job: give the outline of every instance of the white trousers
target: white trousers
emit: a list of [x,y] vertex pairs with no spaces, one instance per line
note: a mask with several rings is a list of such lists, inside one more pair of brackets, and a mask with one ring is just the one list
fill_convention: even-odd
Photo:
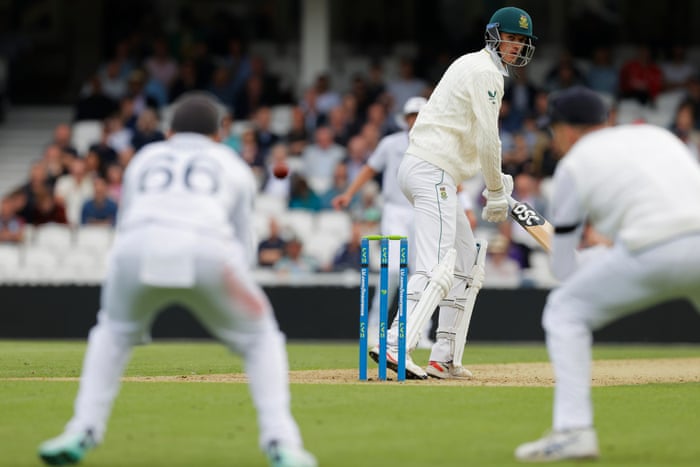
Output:
[[678,238],[637,253],[629,253],[624,246],[617,244],[584,264],[558,288],[550,293],[543,314],[543,323],[549,355],[553,365],[556,381],[553,416],[553,429],[558,430],[593,426],[593,411],[591,399],[591,360],[592,332],[619,318],[661,302],[678,298],[688,298],[696,309],[700,311],[700,233]]
[[[402,191],[414,207],[415,231],[414,235],[415,269],[409,280],[408,287],[409,294],[422,292],[428,283],[430,271],[437,265],[450,248],[455,248],[457,253],[455,268],[456,276],[447,298],[462,297],[467,284],[465,278],[470,272],[476,258],[476,246],[474,236],[457,196],[457,186],[454,180],[443,170],[430,163],[410,155],[405,155],[399,168],[398,179]],[[438,339],[432,349],[430,360],[445,362],[453,360],[450,342],[445,339]],[[458,309],[449,306],[441,306],[438,321],[438,330],[453,329]],[[397,345],[396,326],[392,326],[388,336],[390,345]],[[412,311],[418,301],[409,299],[407,319],[410,328]]]
[[107,278],[103,287],[97,325],[90,332],[74,414],[66,430],[93,429],[98,440],[104,436],[113,401],[118,393],[120,379],[134,345],[148,341],[152,323],[162,308],[174,303],[187,307],[204,327],[231,350],[243,356],[253,402],[257,410],[260,433],[259,441],[262,449],[273,439],[296,447],[302,444],[298,428],[290,412],[290,396],[288,384],[288,365],[284,337],[279,330],[269,301],[249,273],[239,246],[216,238],[193,235],[158,227],[145,227],[119,235],[111,255]]
[[[400,235],[408,237],[408,256],[409,273],[413,271],[415,262],[414,224],[414,216],[413,209],[409,206],[402,206],[388,203],[383,206],[380,230],[383,235]],[[387,300],[390,307],[396,296],[399,284],[400,255],[400,245],[398,241],[391,241],[389,248],[389,282]],[[379,325],[379,315],[380,297],[379,288],[376,287],[368,317],[370,329],[377,329]],[[369,333],[370,345],[375,345],[378,341],[378,331]],[[429,320],[423,330],[423,337],[428,337],[432,324]],[[369,248],[374,248],[378,249],[379,245],[374,245]]]

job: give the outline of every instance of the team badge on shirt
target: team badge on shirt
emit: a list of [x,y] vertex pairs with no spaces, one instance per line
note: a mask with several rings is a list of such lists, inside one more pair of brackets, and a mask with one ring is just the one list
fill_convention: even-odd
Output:
[[489,97],[489,101],[493,104],[494,104],[498,103],[496,101],[497,91],[487,91]]
[[439,189],[439,195],[442,200],[446,200],[448,197],[448,195],[444,186],[440,186]]

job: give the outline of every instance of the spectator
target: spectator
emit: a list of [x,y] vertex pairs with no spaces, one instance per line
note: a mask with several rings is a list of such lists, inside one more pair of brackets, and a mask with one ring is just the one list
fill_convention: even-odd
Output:
[[637,100],[643,104],[652,103],[656,97],[661,91],[663,86],[663,74],[660,68],[653,59],[650,47],[641,44],[638,48],[637,55],[623,64],[620,73],[619,85],[621,98],[632,98]]
[[24,221],[17,215],[15,203],[10,199],[6,197],[0,201],[0,243],[21,243],[24,235]]
[[252,72],[250,59],[245,49],[245,45],[241,38],[235,37],[230,37],[227,43],[227,55],[223,57],[222,64],[228,71],[230,83],[231,100],[226,102],[230,105],[236,98],[238,94],[242,91],[245,84]]
[[117,163],[112,163],[107,168],[106,175],[106,179],[108,187],[107,189],[109,198],[113,200],[115,203],[119,204],[121,197],[123,178],[123,169],[121,165]]
[[[333,184],[321,197],[322,209],[335,209],[332,202],[335,197],[343,194],[348,188],[350,184],[348,176],[348,169],[346,163],[341,163],[336,166],[333,178]],[[358,194],[354,194],[347,205],[350,210],[356,209],[358,207],[360,199]]]
[[170,89],[169,96],[169,101],[174,102],[180,96],[186,92],[192,91],[200,89],[198,81],[197,70],[195,62],[191,59],[185,61],[181,64],[177,78],[174,81]]
[[388,94],[391,98],[391,102],[388,108],[390,114],[400,113],[408,99],[415,96],[425,96],[428,87],[426,82],[415,75],[414,62],[410,59],[406,57],[400,59],[398,77],[387,84],[386,89]]
[[116,222],[117,210],[117,204],[108,197],[108,186],[106,180],[100,177],[94,177],[94,194],[93,198],[85,202],[82,208],[81,221],[81,225],[105,225],[114,226]]
[[618,92],[618,85],[619,71],[613,64],[611,51],[609,47],[602,46],[595,49],[593,53],[592,62],[590,67],[586,75],[586,81],[588,86],[595,91],[611,96],[616,96]]
[[517,128],[521,127],[524,119],[534,108],[534,102],[537,89],[533,83],[529,79],[527,73],[527,67],[523,67],[514,74],[513,78],[506,87],[504,95],[504,101],[510,102],[510,109]]
[[346,177],[351,183],[357,176],[365,165],[370,154],[367,141],[362,135],[357,135],[351,138],[347,146],[347,155],[344,161]]
[[684,89],[688,84],[692,76],[698,71],[694,65],[687,60],[686,47],[682,45],[677,44],[671,47],[669,60],[662,63],[661,68],[663,74],[664,90],[669,90]]
[[675,114],[673,122],[670,129],[688,148],[698,162],[700,162],[700,130],[696,130],[695,123],[696,118],[692,104],[688,103],[682,103]]
[[62,123],[57,125],[54,129],[52,143],[60,147],[62,151],[70,153],[74,156],[79,155],[76,149],[72,143],[72,129],[70,125],[65,123]]
[[68,224],[65,208],[57,203],[52,193],[47,190],[37,194],[35,205],[31,217],[31,221],[32,225],[36,226],[48,223]]
[[135,69],[130,74],[128,80],[128,85],[127,96],[131,99],[133,114],[137,119],[146,108],[157,110],[159,108],[160,104],[158,97],[152,95],[146,88],[148,81],[147,75],[143,70]]
[[114,112],[118,107],[117,101],[103,92],[101,81],[97,75],[90,77],[90,81],[84,88],[76,104],[74,119],[75,121],[86,120],[102,120]]
[[223,104],[228,108],[232,108],[236,97],[233,82],[231,78],[230,71],[226,66],[217,66],[212,74],[212,77],[207,89]]
[[351,127],[348,122],[346,115],[346,109],[342,104],[331,109],[328,116],[328,126],[332,129],[334,136],[334,142],[342,146],[346,146],[351,136]]
[[[399,127],[393,118],[389,118],[387,114],[387,110],[383,104],[379,102],[376,102],[369,105],[367,109],[365,124],[372,124],[378,131],[380,140],[384,136],[395,132],[399,130]],[[396,119],[403,119],[403,115],[397,115]]]
[[152,54],[144,60],[144,67],[151,80],[155,81],[167,94],[176,78],[178,73],[178,64],[175,58],[171,57],[167,42],[164,37],[156,37],[152,43]]
[[[277,143],[271,148],[270,153],[267,159],[265,180],[263,183],[263,192],[269,195],[275,196],[289,202],[291,190],[291,186],[292,174],[296,171],[290,164],[287,144],[281,143]],[[288,173],[285,177],[281,178],[276,177],[273,173],[274,167],[279,164],[286,165],[290,169]]]
[[484,282],[484,286],[488,288],[515,288],[519,287],[522,281],[520,266],[518,262],[508,256],[509,241],[504,235],[497,235],[488,242],[488,249],[485,267],[486,272]]
[[131,145],[134,151],[138,151],[145,145],[150,143],[164,140],[165,136],[161,130],[160,130],[158,117],[155,111],[151,108],[147,108],[138,117],[136,128],[132,136]]
[[332,182],[333,173],[335,166],[345,158],[345,149],[333,141],[334,136],[332,130],[326,126],[322,126],[317,129],[315,133],[315,143],[307,147],[302,154],[303,169],[303,173],[310,187],[317,192],[324,192],[329,188]]
[[362,224],[355,222],[352,227],[350,240],[344,244],[334,257],[332,266],[334,271],[355,270],[360,271],[362,262],[361,259],[361,241],[363,234]]
[[257,76],[250,76],[246,81],[241,91],[236,94],[232,103],[233,107],[234,115],[236,119],[245,120],[252,119],[258,110],[271,104],[264,95],[261,78]]
[[127,77],[130,70],[126,74],[122,73],[121,64],[119,60],[115,58],[107,62],[98,73],[98,77],[103,93],[108,97],[117,102],[123,98],[126,94],[128,89]]
[[272,114],[271,108],[267,106],[262,106],[256,110],[253,117],[253,121],[255,136],[260,153],[260,158],[265,158],[267,155],[271,147],[278,142],[280,138],[270,130]]
[[331,79],[329,73],[323,73],[318,76],[314,85],[316,98],[316,110],[320,118],[324,120],[320,123],[327,124],[327,118],[332,108],[342,104],[340,94],[332,89],[331,84]]
[[290,154],[294,156],[301,156],[309,141],[309,133],[306,128],[304,111],[301,107],[295,106],[292,110],[292,116],[291,129],[287,134],[285,139],[289,146]]
[[65,208],[68,221],[70,225],[75,226],[80,224],[82,207],[85,202],[93,197],[94,191],[94,186],[92,180],[87,176],[85,159],[75,158],[72,162],[70,168],[70,173],[59,178],[56,182],[54,189],[54,195],[57,203]]
[[260,151],[256,137],[254,128],[246,128],[241,135],[241,148],[239,152],[240,155],[253,171],[258,182],[259,186],[261,186],[265,176],[265,159]]
[[239,154],[241,150],[241,136],[234,131],[234,125],[233,127],[234,120],[231,112],[227,111],[222,118],[221,125],[219,132],[221,143],[227,145]]
[[[44,151],[42,162],[46,173],[48,183],[52,189],[57,179],[68,172],[63,160],[64,158],[64,153],[58,145],[54,144],[49,144]],[[67,156],[72,159],[72,155]]]
[[282,237],[280,231],[280,227],[274,217],[270,217],[269,222],[269,233],[266,239],[260,242],[258,246],[258,265],[262,267],[274,267],[285,254],[285,247],[287,242]]
[[695,117],[695,128],[700,130],[700,75],[694,75],[690,80],[687,87],[687,94],[683,101],[683,104],[690,104],[693,109],[693,113]]
[[98,165],[97,170],[98,174],[103,177],[106,176],[107,167],[118,160],[118,155],[116,151],[109,143],[110,133],[112,130],[112,123],[110,119],[106,119],[103,123],[102,131],[100,141],[97,142],[89,146],[87,157],[92,156],[96,157]]
[[563,90],[577,85],[581,85],[585,83],[585,79],[583,73],[575,65],[572,59],[565,59],[560,62],[547,78],[545,87],[549,93]]
[[23,201],[16,212],[27,222],[32,222],[32,217],[36,206],[38,195],[53,188],[47,176],[46,166],[43,161],[36,161],[31,165],[29,176],[29,180],[18,190],[21,192]]
[[585,75],[576,64],[570,51],[564,50],[560,55],[556,63],[549,70],[545,76],[544,88],[549,92],[564,89],[573,85],[585,82]]
[[292,277],[297,277],[317,272],[318,266],[315,260],[311,257],[303,253],[303,245],[300,239],[293,237],[286,244],[284,250],[284,255],[274,264],[274,270],[280,274]]
[[289,204],[289,209],[302,209],[314,212],[320,211],[322,208],[322,203],[319,197],[309,185],[304,177],[298,174],[293,174],[291,181],[291,188]]
[[384,76],[384,69],[379,61],[373,61],[370,65],[368,72],[366,85],[367,89],[367,97],[366,101],[367,105],[365,107],[358,101],[358,109],[363,116],[369,103],[380,101],[386,102],[388,94],[387,93],[387,87]]
[[125,122],[122,118],[121,114],[117,113],[105,119],[105,126],[108,134],[106,142],[108,146],[112,148],[119,155],[126,151],[131,149],[131,140],[133,136],[133,130],[125,125]]
[[377,147],[382,137],[381,130],[374,124],[370,122],[366,122],[362,127],[359,133],[362,137],[366,140],[368,148],[368,152],[373,152]]

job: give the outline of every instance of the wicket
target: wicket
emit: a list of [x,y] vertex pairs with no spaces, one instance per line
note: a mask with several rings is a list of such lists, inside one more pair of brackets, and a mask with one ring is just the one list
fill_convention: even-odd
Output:
[[399,295],[397,316],[398,326],[398,348],[397,377],[398,381],[405,381],[406,339],[406,318],[408,271],[408,237],[396,235],[369,235],[363,237],[361,241],[360,310],[359,337],[359,380],[367,381],[367,373],[369,294],[369,271],[370,241],[380,241],[380,278],[379,282],[380,304],[379,329],[379,360],[378,379],[383,381],[387,379],[387,339],[388,325],[389,251],[390,240],[399,241],[400,246],[399,283]]

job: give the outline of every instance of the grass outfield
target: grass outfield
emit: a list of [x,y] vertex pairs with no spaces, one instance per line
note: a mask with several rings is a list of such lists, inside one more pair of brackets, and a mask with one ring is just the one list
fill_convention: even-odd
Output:
[[[389,383],[352,384],[292,384],[293,408],[308,447],[325,466],[499,466],[518,465],[511,456],[516,444],[539,437],[550,425],[552,388],[420,385]],[[85,466],[263,466],[266,462],[257,448],[257,426],[246,384],[218,383],[129,382],[125,382],[114,409],[105,443],[86,458]],[[595,466],[700,466],[700,383],[681,383],[594,387],[593,392],[602,458]],[[41,466],[34,452],[39,442],[60,432],[71,413],[78,380],[51,380],[78,377],[85,342],[0,341],[0,437],[3,441],[0,466]],[[217,344],[206,342],[161,342],[136,349],[126,376],[204,375],[242,372],[242,362]],[[288,348],[291,370],[303,370],[357,368],[356,345],[291,343]],[[464,360],[476,364],[547,361],[543,345],[470,345]],[[700,358],[700,346],[595,346],[595,359]],[[417,351],[416,361],[427,360],[427,351]]]

